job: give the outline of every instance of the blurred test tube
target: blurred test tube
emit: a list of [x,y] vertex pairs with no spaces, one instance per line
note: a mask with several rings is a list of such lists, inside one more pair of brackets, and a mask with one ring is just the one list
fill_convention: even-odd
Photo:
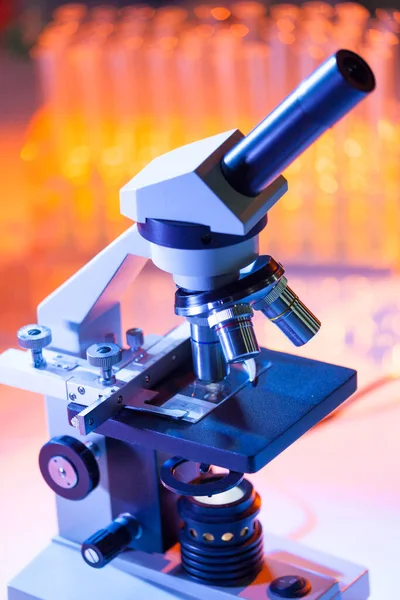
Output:
[[88,233],[91,240],[86,242],[95,246],[103,244],[107,241],[106,208],[106,196],[102,180],[104,180],[104,151],[113,145],[113,128],[111,118],[111,101],[105,60],[107,43],[114,30],[113,16],[116,13],[107,6],[98,7],[97,12],[90,14],[91,19],[80,27],[79,35],[73,48],[73,60],[79,97],[78,108],[82,125],[84,142],[81,147],[77,149],[74,166],[86,169],[85,175],[90,181],[95,199],[90,205],[85,198],[85,206],[78,201],[78,209],[85,212],[86,218],[95,224]]
[[59,24],[71,23],[72,22],[80,23],[84,20],[88,13],[88,9],[86,5],[82,3],[68,3],[60,6],[55,9],[52,14],[54,23]]
[[262,31],[266,10],[265,6],[259,2],[249,2],[237,2],[232,5],[232,15],[238,21],[231,24],[230,29],[232,35],[240,38],[241,42],[239,59],[241,63],[240,71],[242,80],[240,87],[242,94],[240,107],[239,126],[245,134],[266,116],[268,109],[268,75],[270,50],[262,35]]
[[370,16],[368,9],[361,5],[355,2],[345,2],[335,5],[335,16],[333,36],[337,48],[346,48],[355,52],[359,52],[360,48]]
[[241,69],[243,65],[240,61],[240,53],[241,47],[239,38],[232,35],[229,27],[221,27],[216,31],[212,40],[213,46],[213,65],[215,76],[217,102],[214,107],[221,129],[227,129],[234,128],[238,126],[241,114],[240,108],[242,96],[245,90]]
[[38,223],[45,223],[48,211],[52,211],[54,218],[53,226],[44,236],[38,235],[42,243],[51,245],[54,235],[61,247],[63,241],[67,246],[70,242],[73,225],[73,212],[71,208],[70,188],[65,178],[67,174],[66,168],[77,142],[77,131],[71,126],[76,100],[75,89],[70,80],[71,74],[70,64],[68,60],[68,52],[79,27],[79,20],[70,19],[59,23],[52,23],[42,33],[32,54],[37,66],[44,105],[47,116],[49,138],[49,154],[43,159],[47,172],[42,172],[43,177],[57,188],[56,196],[57,200],[56,204],[40,203],[35,213]]
[[110,115],[114,130],[114,145],[110,147],[103,158],[104,166],[107,171],[107,178],[116,186],[121,185],[124,178],[134,176],[139,144],[149,144],[142,127],[145,122],[149,128],[147,97],[147,87],[148,83],[143,58],[143,50],[151,21],[154,14],[154,9],[147,5],[137,5],[123,9],[114,35],[110,37],[105,49],[105,57],[107,76],[109,83],[110,107]]
[[145,49],[145,57],[149,80],[148,90],[149,94],[148,102],[151,108],[152,120],[152,141],[150,151],[153,157],[179,145],[183,135],[180,118],[178,111],[180,94],[186,91],[179,89],[178,83],[176,57],[176,51],[179,41],[179,34],[188,15],[186,10],[177,6],[165,6],[157,11],[153,23],[152,30],[148,45]]
[[213,81],[210,70],[209,36],[213,33],[212,26],[200,25],[195,21],[186,26],[181,33],[180,40],[176,53],[178,86],[181,91],[178,100],[178,105],[182,120],[182,126],[184,137],[184,143],[189,143],[211,134],[208,119],[209,104],[213,91]]
[[[269,79],[270,111],[276,106],[298,85],[300,78],[298,71],[299,53],[299,30],[301,12],[299,6],[292,4],[282,4],[271,7],[270,12],[271,18],[269,27],[270,61]],[[303,160],[302,156],[288,169],[290,182],[289,191],[275,207],[271,213],[271,224],[276,223],[266,234],[273,248],[287,260],[296,260],[303,247],[303,238],[306,234],[305,230],[299,229],[297,224],[300,212],[305,201],[305,180],[299,177],[298,170]],[[305,223],[305,228],[309,225]]]
[[[332,249],[337,233],[336,228],[335,199],[334,195],[337,190],[334,159],[329,153],[329,132],[309,148],[301,157],[301,176],[304,180],[303,186],[303,208],[298,213],[298,229],[305,232],[303,239],[303,247],[300,251],[304,256],[306,260],[321,260],[321,255],[332,256]],[[309,76],[334,50],[332,39],[332,19],[334,12],[333,7],[326,2],[312,1],[302,4],[301,11],[299,41],[299,62],[298,67],[300,80]],[[320,165],[325,163],[325,168]]]
[[[333,219],[336,242],[335,255],[337,261],[352,264],[362,264],[361,258],[365,259],[367,233],[366,210],[363,202],[364,170],[362,152],[362,133],[359,123],[364,120],[366,103],[360,105],[349,115],[335,126],[333,131],[334,143],[332,151],[335,155],[336,171],[334,175],[337,186]],[[335,5],[335,16],[333,34],[333,38],[336,48],[344,47],[359,53],[361,49],[370,14],[366,8],[355,2],[345,2]],[[334,185],[326,176],[326,183]]]
[[301,34],[300,39],[301,43],[300,62],[299,66],[301,79],[308,77],[315,68],[336,49],[332,36],[333,25],[332,24],[332,18],[334,14],[334,8],[326,2],[310,1],[302,4],[301,13]]
[[299,76],[297,72],[297,30],[300,13],[299,7],[293,4],[283,4],[272,6],[270,10],[271,19],[268,31],[268,36],[270,48],[270,72],[269,81],[270,111],[280,103],[299,81]]
[[[210,3],[208,4],[200,4],[194,7],[193,12],[197,22],[197,34],[203,38],[204,56],[206,60],[206,67],[208,71],[208,79],[206,96],[207,108],[207,131],[210,136],[225,128],[238,126],[238,108],[240,101],[237,88],[235,83],[240,76],[239,71],[241,67],[239,60],[240,53],[238,49],[239,41],[238,37],[233,36],[229,26],[233,23],[231,10],[224,3],[220,4]],[[236,124],[232,124],[236,116]]]
[[366,35],[365,54],[375,72],[377,81],[377,89],[366,105],[369,125],[367,151],[370,165],[368,194],[369,200],[375,207],[375,222],[371,214],[369,226],[370,252],[382,252],[383,247],[386,255],[393,255],[398,249],[394,242],[394,238],[388,233],[393,231],[393,222],[398,220],[398,211],[397,202],[393,202],[392,195],[388,193],[388,184],[394,175],[391,157],[396,153],[398,162],[399,157],[396,136],[398,113],[398,106],[396,84],[398,77],[398,60],[399,42],[397,33],[392,29],[397,21],[391,20],[388,13],[379,12],[380,18],[371,21]]

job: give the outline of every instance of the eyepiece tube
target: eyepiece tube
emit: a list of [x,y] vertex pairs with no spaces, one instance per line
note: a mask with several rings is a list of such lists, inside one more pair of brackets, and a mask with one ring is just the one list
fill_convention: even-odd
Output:
[[256,196],[319,137],[345,115],[371,92],[375,89],[375,77],[369,65],[357,54],[348,50],[340,50],[319,67],[314,73],[305,80],[269,115],[223,157],[221,167],[226,179],[239,192],[248,196]]

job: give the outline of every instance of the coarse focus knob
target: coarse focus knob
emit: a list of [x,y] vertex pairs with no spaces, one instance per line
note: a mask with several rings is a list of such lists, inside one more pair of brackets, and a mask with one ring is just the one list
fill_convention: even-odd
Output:
[[20,328],[17,334],[18,342],[21,348],[28,349],[31,351],[32,355],[33,364],[35,368],[40,368],[46,364],[42,354],[42,349],[49,345],[52,340],[52,334],[50,328],[42,325],[35,324],[31,324]]
[[81,553],[83,558],[88,565],[94,568],[102,568],[129,546],[133,539],[140,537],[141,531],[141,527],[137,520],[129,514],[122,514],[113,521],[110,525],[94,534],[83,543],[81,549]]
[[113,343],[104,342],[99,344],[94,344],[87,349],[87,359],[90,365],[101,368],[101,381],[106,385],[114,383],[115,379],[112,372],[112,367],[116,364],[121,361],[122,356],[122,352],[119,346]]
[[62,436],[53,438],[43,446],[39,454],[39,465],[43,478],[49,486],[57,495],[70,500],[80,500],[86,497],[89,493],[95,489],[99,482],[100,478],[100,471],[95,456],[87,446],[72,436]]
[[132,328],[126,331],[126,340],[130,350],[134,352],[138,350],[142,346],[144,342],[144,337],[142,328]]

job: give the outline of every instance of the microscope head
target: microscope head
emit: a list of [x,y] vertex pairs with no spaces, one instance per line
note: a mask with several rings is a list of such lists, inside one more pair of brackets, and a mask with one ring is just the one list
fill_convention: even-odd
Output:
[[283,176],[278,177],[255,197],[249,197],[235,190],[226,179],[221,168],[221,162],[229,150],[233,149],[244,136],[236,129],[176,149],[156,158],[121,189],[121,213],[138,223],[139,233],[150,243],[152,261],[159,268],[172,274],[177,285],[192,291],[212,290],[239,278],[239,271],[255,261],[258,256],[258,235],[267,223],[266,212],[287,192],[287,183]]
[[[252,324],[253,309],[259,310],[280,328],[297,347],[306,343],[317,333],[321,324],[288,286],[283,267],[269,256],[258,256],[258,236],[267,224],[267,212],[287,191],[287,182],[280,173],[300,154],[374,89],[375,81],[372,71],[362,58],[349,50],[340,50],[324,63],[246,137],[237,130],[218,135],[174,150],[154,160],[121,190],[121,212],[138,223],[139,234],[150,243],[152,260],[159,268],[172,274],[178,288],[175,301],[175,313],[190,320],[192,332],[192,346],[196,373],[200,379],[215,381],[222,379],[226,373],[223,363],[250,361],[258,354],[259,349]],[[221,346],[223,356],[216,357]]]

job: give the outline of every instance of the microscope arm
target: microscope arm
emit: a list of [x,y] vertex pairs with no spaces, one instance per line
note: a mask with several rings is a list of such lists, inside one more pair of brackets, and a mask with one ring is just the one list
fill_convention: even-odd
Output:
[[83,357],[88,346],[105,338],[110,333],[115,334],[117,343],[122,345],[120,303],[121,297],[141,271],[150,256],[149,243],[140,236],[135,223],[43,301],[38,307],[38,322],[51,328],[53,341],[51,347],[56,350]]

